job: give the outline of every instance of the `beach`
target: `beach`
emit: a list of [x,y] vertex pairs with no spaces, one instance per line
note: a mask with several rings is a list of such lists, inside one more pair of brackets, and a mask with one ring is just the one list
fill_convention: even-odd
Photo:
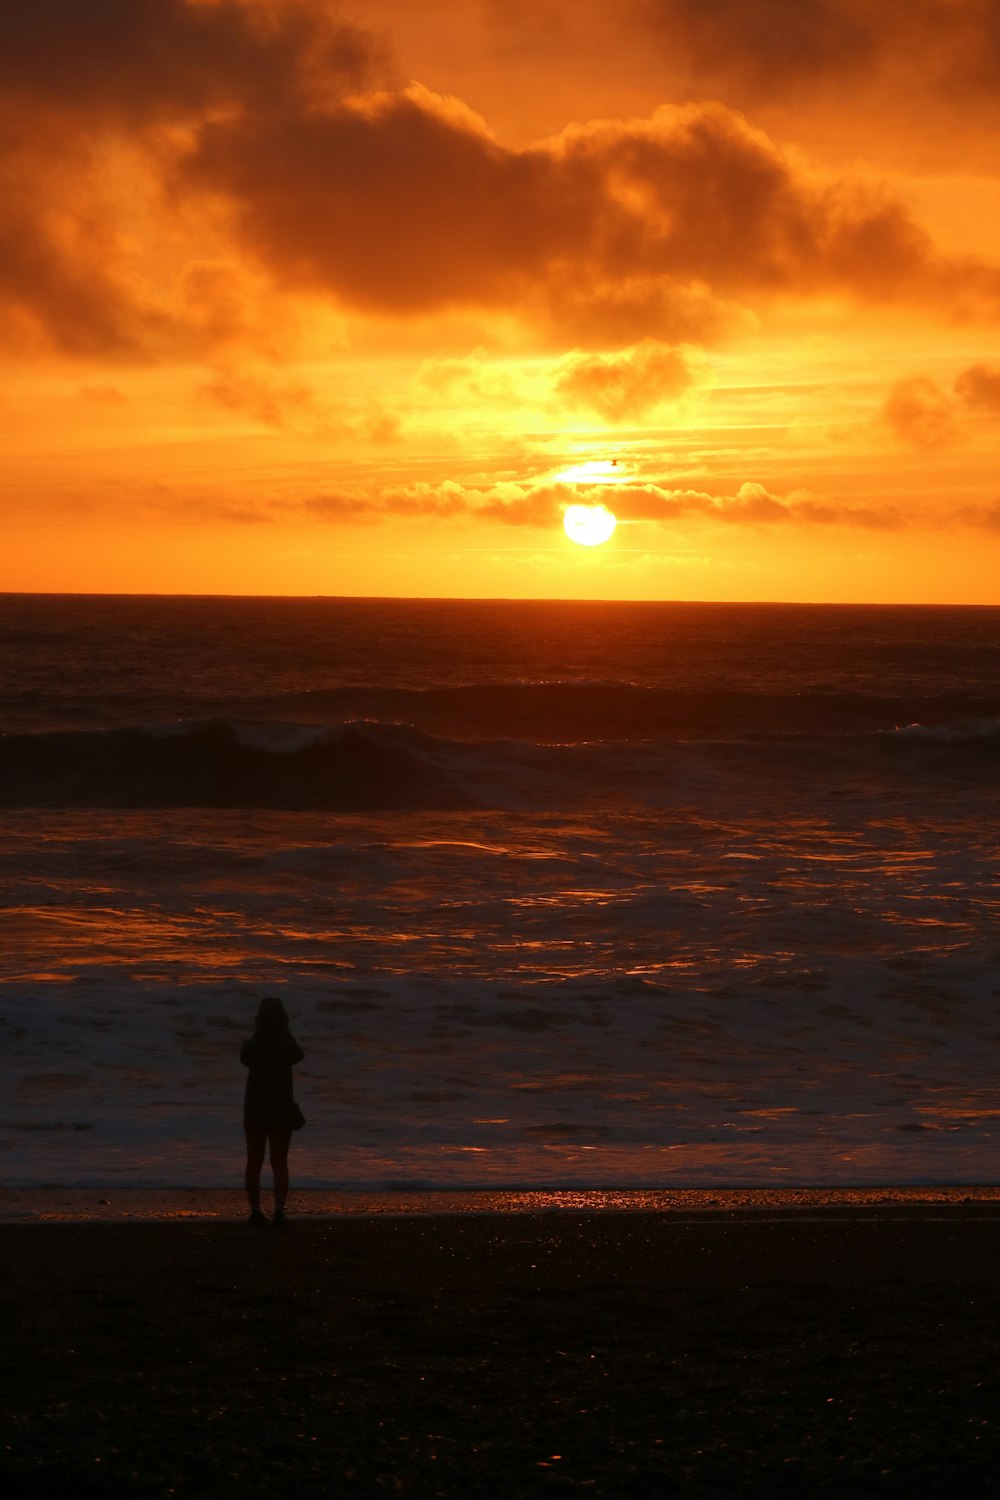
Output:
[[1000,1455],[997,1418],[1000,1287],[1000,1214],[992,1200],[660,1211],[453,1213],[299,1218],[288,1230],[248,1231],[238,1219],[0,1225],[0,1259],[8,1398],[1,1474],[7,1495],[164,1496],[526,1496],[539,1494],[831,1495],[990,1492]]

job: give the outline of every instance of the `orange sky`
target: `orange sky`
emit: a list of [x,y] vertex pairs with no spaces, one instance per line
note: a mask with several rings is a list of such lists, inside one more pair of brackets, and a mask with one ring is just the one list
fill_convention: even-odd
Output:
[[[0,493],[4,516],[0,590],[1000,602],[1000,348],[1000,6],[989,0],[189,0],[38,0],[0,13]],[[577,547],[561,530],[567,505],[603,501],[620,523],[604,547]]]

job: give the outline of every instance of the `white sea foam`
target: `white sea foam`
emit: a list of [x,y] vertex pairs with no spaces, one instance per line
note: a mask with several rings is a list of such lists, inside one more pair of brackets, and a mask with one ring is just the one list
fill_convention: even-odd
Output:
[[[919,978],[870,960],[838,963],[828,975],[794,975],[770,992],[709,994],[682,984],[668,989],[632,980],[495,988],[419,977],[274,987],[285,999],[307,1058],[297,1072],[297,1094],[310,1124],[295,1145],[296,1181],[314,1187],[566,1185],[664,1187],[704,1184],[983,1181],[993,1176],[993,1135],[1000,1112],[996,1067],[998,1033],[991,996],[960,992],[946,964],[921,966]],[[9,988],[3,997],[6,1107],[0,1121],[9,1184],[219,1185],[239,1174],[241,1076],[236,1056],[259,991],[240,985],[133,985],[97,981]]]
[[964,741],[991,740],[1000,737],[1000,719],[991,717],[967,720],[954,724],[925,724],[916,722],[887,731],[900,739],[927,740],[942,743],[955,743]]

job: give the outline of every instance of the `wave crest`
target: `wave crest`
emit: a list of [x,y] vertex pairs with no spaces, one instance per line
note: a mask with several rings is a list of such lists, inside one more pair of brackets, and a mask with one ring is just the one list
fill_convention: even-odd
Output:
[[0,806],[202,807],[334,811],[505,809],[537,810],[671,802],[700,797],[719,784],[766,789],[789,784],[821,786],[846,776],[882,780],[962,776],[978,782],[1000,780],[1000,717],[944,723],[912,723],[856,731],[784,733],[773,723],[737,737],[734,723],[716,735],[618,735],[619,722],[605,723],[605,734],[565,741],[528,740],[518,735],[462,739],[430,733],[411,724],[364,720],[332,724],[216,718],[160,725],[8,735],[0,739]]
[[446,772],[432,762],[427,739],[415,732],[374,725],[305,726],[296,724],[246,723],[219,718],[175,725],[6,736],[0,742],[0,800],[5,805],[154,807],[193,806],[299,809],[393,809],[467,806]]

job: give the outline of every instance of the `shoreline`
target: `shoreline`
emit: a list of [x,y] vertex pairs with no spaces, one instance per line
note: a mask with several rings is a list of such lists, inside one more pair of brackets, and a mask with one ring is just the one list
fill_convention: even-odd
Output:
[[[585,1214],[725,1214],[862,1208],[995,1206],[1000,1213],[1000,1185],[971,1184],[917,1186],[736,1188],[700,1189],[498,1189],[293,1190],[288,1204],[291,1217],[308,1221],[337,1219]],[[241,1188],[50,1187],[0,1188],[0,1225],[47,1223],[92,1224],[183,1222],[232,1222],[246,1217],[247,1203]],[[263,1201],[266,1209],[271,1197],[265,1186]]]

